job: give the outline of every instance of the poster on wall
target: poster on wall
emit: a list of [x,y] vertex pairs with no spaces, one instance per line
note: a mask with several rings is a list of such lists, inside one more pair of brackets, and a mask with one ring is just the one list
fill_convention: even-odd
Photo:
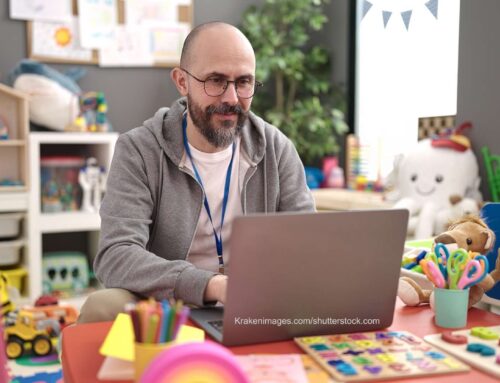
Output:
[[70,22],[59,23],[55,22],[46,22],[36,21],[32,23],[31,32],[31,47],[32,57],[48,57],[56,60],[76,62],[89,62],[92,58],[92,51],[81,47],[78,42],[79,38],[77,20],[73,17]]
[[61,22],[48,22],[37,20],[27,20],[27,37],[28,57],[44,62],[96,64],[105,67],[145,67],[149,66],[168,67],[178,66],[183,43],[192,26],[193,14],[192,0],[72,0],[77,6],[74,10],[77,14],[67,21]]
[[115,34],[117,23],[117,9],[116,0],[78,0],[79,21],[80,35],[80,43],[82,47],[91,49],[106,48],[112,46],[115,41]]
[[110,47],[99,51],[99,66],[103,67],[148,66],[153,66],[154,60],[150,48],[148,31],[146,29],[118,26],[115,32],[115,44]]
[[159,63],[166,62],[164,63],[179,61],[183,43],[190,29],[189,25],[181,23],[174,23],[170,25],[162,27],[152,27],[150,31],[151,47],[151,51],[155,62]]
[[72,0],[10,0],[9,4],[10,18],[13,19],[47,21],[55,21],[66,22],[71,21],[72,15]]

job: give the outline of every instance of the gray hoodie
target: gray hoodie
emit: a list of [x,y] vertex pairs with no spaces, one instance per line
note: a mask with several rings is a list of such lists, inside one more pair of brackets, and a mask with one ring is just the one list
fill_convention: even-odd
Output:
[[[204,198],[203,192],[190,169],[184,167],[184,151],[182,129],[182,116],[186,109],[186,100],[182,98],[174,103],[171,108],[162,108],[142,126],[121,135],[117,142],[107,182],[107,188],[100,212],[102,221],[99,249],[94,262],[94,269],[98,279],[108,288],[122,288],[145,297],[182,299],[186,303],[202,306],[204,292],[209,279],[215,276],[213,272],[199,269],[185,260],[194,237]],[[251,165],[244,178],[241,200],[244,214],[259,212],[297,211],[314,211],[314,201],[306,184],[303,166],[293,145],[279,130],[250,112],[249,121],[241,131],[241,157]]]

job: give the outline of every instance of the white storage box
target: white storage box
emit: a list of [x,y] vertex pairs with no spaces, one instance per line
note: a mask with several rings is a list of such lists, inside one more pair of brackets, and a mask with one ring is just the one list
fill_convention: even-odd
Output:
[[10,266],[15,265],[19,263],[21,259],[21,251],[25,243],[24,240],[16,240],[12,241],[0,241],[0,266]]
[[0,214],[0,239],[11,238],[15,238],[20,235],[21,225],[20,223],[23,217],[23,213],[11,213],[7,214]]

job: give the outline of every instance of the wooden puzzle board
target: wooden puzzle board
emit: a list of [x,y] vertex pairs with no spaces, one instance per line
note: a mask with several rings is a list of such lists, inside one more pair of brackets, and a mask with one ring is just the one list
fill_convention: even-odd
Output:
[[[453,331],[453,335],[463,335],[467,337],[467,344],[458,345],[445,342],[441,337],[441,334],[434,334],[425,336],[424,338],[427,342],[432,344],[473,366],[485,372],[500,378],[500,364],[496,362],[497,358],[500,358],[500,352],[499,339],[493,340],[485,340],[471,335],[471,329],[466,330]],[[468,343],[478,343],[492,347],[497,352],[492,356],[482,356],[478,353],[474,353],[466,350]],[[486,328],[496,333],[500,336],[500,326],[489,326],[484,328]]]
[[431,346],[411,333],[402,331],[392,332],[372,332],[295,338],[295,342],[307,353],[323,367],[327,370],[334,379],[344,382],[351,382],[422,376],[430,375],[462,372],[469,371],[469,367],[456,359]]

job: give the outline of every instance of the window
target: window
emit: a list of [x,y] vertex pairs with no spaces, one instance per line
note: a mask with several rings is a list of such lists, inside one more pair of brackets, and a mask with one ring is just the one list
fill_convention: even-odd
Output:
[[457,106],[457,89],[459,22],[460,0],[357,0],[357,17],[355,113],[355,131],[361,143],[361,151],[362,163],[366,164],[364,171],[370,180],[386,176],[392,169],[395,155],[406,151],[418,141],[418,117],[455,115]]

